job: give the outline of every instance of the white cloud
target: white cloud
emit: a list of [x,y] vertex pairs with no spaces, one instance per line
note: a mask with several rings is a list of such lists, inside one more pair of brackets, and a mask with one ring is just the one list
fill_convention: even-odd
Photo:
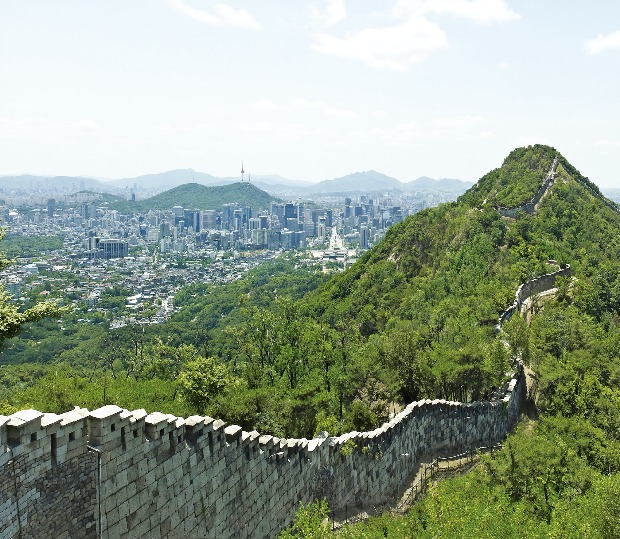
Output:
[[317,109],[330,116],[339,117],[355,117],[356,115],[352,110],[329,106],[325,101],[319,99],[311,100],[303,98],[292,99],[291,104],[295,107],[305,109]]
[[74,122],[66,122],[65,125],[72,129],[76,129],[82,131],[95,131],[99,130],[99,126],[92,119],[88,119],[84,118]]
[[308,135],[308,130],[301,124],[290,123],[282,124],[270,122],[258,122],[256,123],[245,123],[232,125],[237,130],[246,133],[266,132],[272,135],[288,139],[298,139]]
[[324,107],[326,103],[322,100],[310,100],[303,98],[298,98],[291,101],[292,104],[297,107],[307,108],[316,107]]
[[404,71],[428,58],[432,52],[447,47],[448,43],[445,31],[436,23],[429,20],[428,15],[450,15],[469,19],[482,24],[510,21],[520,18],[520,15],[510,9],[504,0],[396,0],[396,4],[389,13],[398,24],[385,27],[371,27],[339,37],[325,33],[317,33],[312,49],[320,53],[360,61],[372,67]]
[[158,123],[153,125],[153,129],[157,131],[163,132],[176,133],[191,133],[196,131],[207,130],[213,130],[216,126],[212,124],[206,123],[199,123],[192,126],[178,125],[174,125],[163,123]]
[[398,0],[392,14],[401,17],[411,14],[420,16],[430,14],[441,15],[445,14],[469,19],[482,24],[489,24],[493,22],[505,22],[519,19],[520,15],[510,9],[504,0]]
[[316,36],[317,42],[311,47],[314,51],[324,54],[360,61],[372,67],[404,71],[412,66],[425,60],[432,51],[447,47],[447,38],[445,32],[436,24],[422,17],[414,16],[402,24],[394,26],[379,28],[366,28],[357,33],[353,33],[341,38],[326,34],[320,34]]
[[606,35],[599,34],[596,38],[586,41],[584,45],[585,51],[590,54],[597,54],[609,50],[620,49],[620,30]]
[[326,27],[331,27],[344,20],[347,16],[347,12],[344,0],[326,0],[323,10],[315,5],[311,6],[311,17],[320,24]]
[[358,130],[350,132],[349,134],[352,138],[365,139],[373,139],[375,140],[380,139],[385,140],[390,138],[388,133],[385,129],[378,127],[368,130]]
[[63,135],[73,135],[77,132],[94,132],[100,129],[99,125],[92,119],[88,118],[84,118],[73,121],[54,121],[47,118],[18,118],[0,117],[0,131],[5,129],[14,136],[18,136],[22,138],[55,136],[56,137]]
[[507,70],[510,66],[509,62],[501,61],[496,65],[497,69],[502,70]]
[[220,3],[213,5],[212,11],[197,8],[185,2],[185,0],[166,0],[166,2],[184,15],[196,21],[214,26],[241,28],[252,30],[257,30],[261,27],[251,14],[246,9],[235,9],[224,3]]
[[351,118],[357,116],[354,112],[347,109],[336,108],[332,107],[328,107],[325,111],[326,114],[330,116],[339,117],[347,117]]
[[602,140],[598,140],[593,143],[596,146],[606,148],[616,148],[620,147],[620,140],[619,140],[600,139]]
[[482,124],[485,122],[485,117],[478,115],[459,115],[455,116],[443,118],[439,118],[433,121],[432,124],[438,127],[448,128],[452,128],[474,126]]
[[10,118],[4,117],[0,117],[0,126],[13,126],[17,125],[17,121]]
[[348,135],[353,139],[359,140],[372,141],[376,143],[381,143],[386,147],[398,147],[407,146],[420,139],[421,133],[417,122],[413,121],[398,124],[387,129],[380,127],[376,127],[369,129],[351,131]]
[[263,110],[273,110],[277,109],[277,105],[272,101],[267,99],[263,99],[256,102],[254,106],[256,109]]
[[408,133],[412,133],[417,131],[418,129],[418,123],[414,121],[403,123],[398,124],[395,128],[396,131]]

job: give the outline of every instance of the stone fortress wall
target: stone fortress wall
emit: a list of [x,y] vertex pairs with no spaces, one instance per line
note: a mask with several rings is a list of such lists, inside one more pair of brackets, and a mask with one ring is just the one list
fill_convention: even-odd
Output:
[[503,217],[515,217],[519,212],[523,212],[527,214],[534,214],[537,205],[547,192],[554,182],[558,164],[558,158],[555,156],[549,171],[534,197],[527,203],[515,207],[505,208],[507,207],[496,206],[495,208]]
[[[555,156],[549,171],[534,197],[530,201],[518,206],[508,208],[500,206],[493,206],[503,217],[509,217],[514,218],[519,212],[523,212],[527,214],[533,214],[536,210],[538,204],[547,193],[554,183],[559,160]],[[608,199],[592,189],[590,185],[578,178],[572,177],[576,181],[593,196],[600,200],[609,208],[616,212],[620,212],[618,205]]]
[[300,501],[308,503],[318,496],[326,495],[335,511],[359,500],[370,503],[392,496],[413,470],[420,454],[489,444],[499,441],[517,420],[524,396],[524,380],[520,373],[505,386],[503,398],[492,402],[459,403],[439,400],[414,402],[390,421],[372,432],[348,433],[340,437],[309,440],[280,439],[251,432],[212,418],[195,416],[185,419],[159,413],[131,412],[112,405],[89,412],[82,408],[60,415],[27,410],[2,418],[0,474],[0,537],[44,538],[175,538],[272,537],[291,522]]
[[[511,305],[501,313],[497,328],[500,329],[504,322],[510,319],[515,312],[519,312],[525,300],[533,296],[555,288],[556,277],[567,277],[571,275],[571,268],[569,264],[562,267],[558,271],[546,274],[528,281],[519,286],[515,294],[515,299],[512,305]],[[552,264],[556,261],[550,261]]]

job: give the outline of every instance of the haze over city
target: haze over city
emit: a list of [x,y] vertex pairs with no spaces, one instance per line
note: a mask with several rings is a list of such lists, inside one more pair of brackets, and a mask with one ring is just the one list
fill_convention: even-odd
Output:
[[316,1],[307,3],[188,0],[160,0],[148,2],[99,1],[3,2],[0,6],[0,175],[25,173],[120,178],[187,167],[219,176],[238,175],[243,159],[247,174],[278,174],[291,179],[314,182],[372,168],[406,182],[423,175],[475,181],[516,146],[540,143],[553,145],[601,187],[620,187],[619,119],[620,3],[602,0],[578,3],[499,0],[399,0],[387,2]]

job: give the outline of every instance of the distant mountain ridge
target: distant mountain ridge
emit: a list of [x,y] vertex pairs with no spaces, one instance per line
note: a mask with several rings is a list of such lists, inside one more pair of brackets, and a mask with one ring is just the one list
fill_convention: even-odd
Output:
[[472,186],[474,182],[469,182],[453,179],[443,179],[437,180],[427,177],[423,177],[407,182],[402,182],[397,179],[375,171],[358,172],[339,178],[323,181],[312,186],[311,193],[329,193],[369,191],[388,191],[395,190],[407,192],[421,190],[432,190],[462,193]]
[[168,189],[182,185],[192,183],[211,186],[237,182],[240,178],[224,177],[219,177],[190,169],[179,169],[158,173],[143,175],[135,177],[125,178],[110,181],[110,184],[121,187],[133,187],[134,185],[140,188],[157,189]]
[[6,190],[17,191],[24,189],[51,189],[70,190],[75,189],[75,191],[84,190],[111,192],[120,190],[114,188],[110,189],[110,183],[87,177],[53,176],[41,176],[27,174],[21,175],[0,176],[0,189]]
[[[145,194],[161,192],[189,183],[199,184],[205,186],[220,186],[238,183],[241,177],[218,177],[189,168],[114,180],[99,180],[87,177],[45,176],[24,175],[0,177],[0,189],[14,189],[34,187],[41,189],[86,190],[119,194],[131,190],[136,190],[139,198]],[[421,190],[430,190],[460,193],[465,192],[474,183],[453,179],[434,180],[425,176],[408,182],[404,182],[371,169],[370,171],[356,172],[343,177],[312,183],[288,179],[278,175],[246,175],[250,183],[273,194],[286,193],[292,195],[305,195],[315,193],[325,193],[389,191],[398,191],[407,192]]]

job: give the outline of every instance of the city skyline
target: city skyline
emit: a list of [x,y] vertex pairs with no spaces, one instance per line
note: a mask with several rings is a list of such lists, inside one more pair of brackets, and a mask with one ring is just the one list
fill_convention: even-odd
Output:
[[316,1],[301,6],[283,2],[261,5],[240,1],[162,0],[146,4],[119,2],[6,2],[0,5],[0,142],[3,148],[0,175],[22,174],[83,176],[114,179],[187,168],[219,176],[239,176],[243,160],[246,176],[277,174],[287,178],[314,183],[363,170],[376,170],[405,182],[423,176],[474,181],[501,162],[514,147],[539,143],[552,145],[600,187],[620,187],[619,76],[616,67],[620,53],[620,5],[602,0],[574,7],[555,1],[542,4],[529,0],[398,0],[387,2]]

